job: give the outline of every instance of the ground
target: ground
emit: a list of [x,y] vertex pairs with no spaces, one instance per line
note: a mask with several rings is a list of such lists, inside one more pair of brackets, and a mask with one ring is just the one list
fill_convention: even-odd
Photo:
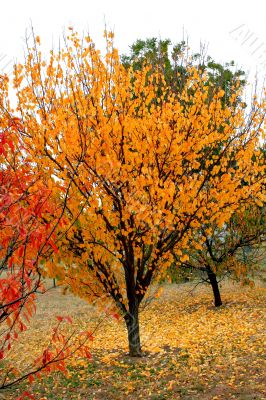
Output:
[[15,399],[24,390],[29,390],[38,399],[54,399],[58,400],[75,399],[93,400],[138,399],[228,400],[232,399],[245,400],[266,400],[265,369],[265,309],[266,288],[257,286],[253,289],[227,284],[222,289],[224,305],[218,309],[212,306],[212,296],[208,287],[199,287],[194,292],[192,284],[166,285],[160,297],[146,304],[141,314],[141,334],[144,356],[139,359],[130,359],[127,355],[126,333],[123,321],[110,318],[102,318],[97,310],[83,301],[69,294],[64,296],[60,294],[60,289],[54,289],[44,295],[30,329],[23,333],[19,346],[11,356],[13,362],[18,368],[22,368],[39,353],[54,322],[54,314],[72,316],[75,322],[67,329],[93,329],[102,321],[94,334],[94,339],[91,343],[92,360],[72,359],[69,369],[68,377],[58,373],[34,382],[31,388],[27,382],[0,395],[0,399]]

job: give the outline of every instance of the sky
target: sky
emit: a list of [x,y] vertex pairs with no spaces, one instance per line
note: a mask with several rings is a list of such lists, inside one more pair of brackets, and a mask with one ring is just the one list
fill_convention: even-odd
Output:
[[264,76],[266,69],[266,26],[265,22],[266,8],[266,0],[254,0],[250,1],[228,0],[217,1],[213,0],[188,0],[187,2],[178,0],[136,0],[132,1],[112,0],[47,0],[43,1],[33,0],[19,0],[7,1],[1,0],[0,43],[0,70],[8,70],[8,62],[13,59],[21,60],[25,46],[25,37],[27,28],[32,24],[36,33],[41,37],[42,44],[48,49],[56,45],[63,30],[70,26],[81,33],[88,32],[99,48],[103,49],[103,32],[105,25],[115,32],[115,43],[121,53],[128,52],[130,44],[139,38],[155,37],[168,38],[174,43],[182,40],[183,36],[188,37],[190,48],[194,51],[198,51],[201,42],[208,46],[208,53],[217,61],[222,63],[233,60],[246,71],[250,71],[250,81],[254,78],[256,70],[260,77]]

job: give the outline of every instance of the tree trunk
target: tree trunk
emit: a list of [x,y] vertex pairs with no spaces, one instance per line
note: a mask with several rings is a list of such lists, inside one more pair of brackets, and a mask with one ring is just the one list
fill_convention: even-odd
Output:
[[129,304],[129,312],[125,317],[126,324],[127,328],[128,336],[129,351],[129,355],[133,357],[141,357],[142,355],[140,340],[139,323],[139,306],[137,301],[134,301],[133,304]]
[[219,287],[217,280],[216,274],[212,271],[211,270],[207,270],[208,277],[210,281],[210,283],[212,287],[214,298],[214,303],[216,307],[218,307],[222,305],[222,301],[221,299]]

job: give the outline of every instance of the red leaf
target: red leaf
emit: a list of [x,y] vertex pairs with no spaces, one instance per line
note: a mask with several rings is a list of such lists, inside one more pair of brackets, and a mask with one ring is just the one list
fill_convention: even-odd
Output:
[[120,318],[119,314],[115,313],[111,313],[112,317],[116,319],[117,320],[119,320],[119,316]]
[[86,358],[91,359],[92,359],[92,356],[90,352],[86,349],[85,350],[85,354]]
[[49,243],[49,244],[53,249],[57,254],[59,250],[58,249],[54,242],[50,240],[48,243]]
[[26,233],[27,233],[25,228],[23,225],[20,229],[20,234],[22,235],[26,235]]
[[71,324],[73,323],[72,318],[68,316],[67,317],[66,315],[65,320]]
[[0,142],[0,155],[4,154],[4,156],[6,152],[5,151],[4,147]]
[[26,398],[26,397],[31,399],[34,400],[35,400],[34,396],[27,391],[24,392],[20,395],[22,396],[20,396],[15,400],[22,400]]
[[0,360],[4,358],[4,351],[2,350],[0,350]]
[[8,262],[8,267],[11,268],[13,264],[14,259],[13,255],[12,258],[11,256]]
[[92,341],[93,341],[94,337],[92,333],[93,332],[88,331],[87,334],[88,338]]
[[21,257],[22,257],[24,252],[24,248],[22,245],[18,250],[18,256]]
[[27,330],[27,328],[25,324],[21,322],[20,323],[20,330],[21,332]]
[[7,140],[7,142],[9,146],[12,151],[13,153],[15,149],[13,142],[12,141],[12,140]]

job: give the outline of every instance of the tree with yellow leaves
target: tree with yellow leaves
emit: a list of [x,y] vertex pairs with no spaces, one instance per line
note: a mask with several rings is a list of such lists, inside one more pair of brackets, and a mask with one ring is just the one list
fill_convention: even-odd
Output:
[[[181,94],[172,93],[160,72],[153,72],[148,65],[137,71],[123,66],[114,47],[112,34],[106,34],[107,52],[103,57],[88,36],[81,40],[71,29],[64,47],[57,52],[51,51],[49,61],[43,59],[39,37],[35,39],[33,47],[28,46],[28,56],[24,65],[17,65],[14,82],[18,101],[17,111],[26,128],[20,132],[30,149],[29,157],[33,167],[42,172],[47,184],[59,201],[68,186],[69,192],[67,207],[68,216],[76,221],[67,232],[67,237],[56,243],[60,250],[61,263],[47,262],[43,272],[70,286],[73,292],[89,301],[99,298],[106,303],[111,298],[124,319],[127,326],[130,356],[141,356],[141,346],[139,328],[139,307],[153,280],[162,276],[173,261],[173,250],[185,261],[188,242],[201,246],[193,236],[193,231],[209,220],[221,226],[228,220],[238,205],[251,195],[263,200],[260,188],[263,171],[259,180],[253,178],[253,171],[260,168],[252,158],[258,147],[259,139],[262,134],[266,102],[256,102],[247,122],[244,113],[244,105],[232,106],[238,93],[237,87],[228,105],[222,103],[223,92],[217,89],[210,100],[205,82],[209,78],[192,67]],[[249,185],[242,185],[243,178]],[[161,92],[158,98],[158,84]]]

